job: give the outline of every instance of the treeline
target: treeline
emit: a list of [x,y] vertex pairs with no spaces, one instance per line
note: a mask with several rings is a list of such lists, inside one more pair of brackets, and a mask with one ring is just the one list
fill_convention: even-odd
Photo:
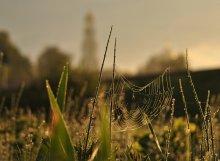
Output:
[[79,94],[81,89],[86,83],[87,89],[84,97],[88,97],[92,96],[95,90],[95,86],[97,75],[97,71],[89,72],[83,71],[76,67],[74,69],[71,60],[70,54],[62,51],[57,47],[53,46],[45,48],[38,58],[36,64],[32,64],[30,60],[22,54],[18,47],[14,44],[10,38],[9,34],[6,32],[0,32],[0,50],[1,54],[0,73],[0,99],[5,100],[4,102],[5,106],[13,106],[14,101],[16,96],[24,85],[24,87],[21,101],[20,102],[20,106],[29,107],[35,110],[42,107],[48,107],[48,101],[45,88],[45,80],[49,80],[52,87],[56,87],[58,83],[60,75],[65,64],[68,63],[70,76],[70,82],[69,80],[70,87],[74,89],[73,96]]

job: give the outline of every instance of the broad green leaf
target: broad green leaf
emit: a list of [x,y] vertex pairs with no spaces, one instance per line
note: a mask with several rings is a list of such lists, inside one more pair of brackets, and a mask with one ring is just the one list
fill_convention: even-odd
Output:
[[68,75],[68,65],[67,65],[65,66],[64,67],[63,72],[62,72],[58,86],[57,93],[57,102],[60,108],[60,111],[63,112],[65,107],[66,93],[67,89]]
[[69,135],[67,129],[62,115],[58,104],[56,99],[54,95],[48,82],[49,81],[46,81],[46,85],[51,107],[53,114],[53,120],[51,130],[51,142],[50,155],[49,157],[51,161],[73,161],[74,159],[74,149]]

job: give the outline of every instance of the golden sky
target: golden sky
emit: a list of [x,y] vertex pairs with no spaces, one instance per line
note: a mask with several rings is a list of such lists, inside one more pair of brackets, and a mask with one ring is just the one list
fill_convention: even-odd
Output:
[[[63,50],[72,54],[76,61],[79,59],[81,52],[81,45],[83,38],[84,17],[87,12],[92,12],[95,17],[96,38],[98,43],[98,56],[101,61],[109,31],[111,25],[114,25],[113,37],[117,37],[118,41],[117,50],[117,67],[123,70],[131,71],[135,71],[149,59],[153,54],[157,53],[167,46],[178,52],[184,52],[187,47],[189,51],[189,57],[192,69],[198,69],[215,68],[220,67],[220,0],[137,0],[44,0],[0,0],[0,30],[5,30],[9,32],[14,43],[20,48],[22,52],[30,57],[33,62],[46,46],[51,45],[57,45]],[[112,64],[112,50],[109,50],[109,54],[107,60],[107,68]],[[113,48],[113,38],[109,47]]]

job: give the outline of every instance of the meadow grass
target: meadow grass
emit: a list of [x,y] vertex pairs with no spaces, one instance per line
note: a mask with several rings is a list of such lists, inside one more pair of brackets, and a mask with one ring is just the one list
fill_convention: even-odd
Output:
[[[196,125],[197,131],[191,128],[191,124],[194,125],[189,119],[190,117],[187,110],[187,106],[181,81],[179,81],[186,118],[182,125],[177,123],[178,119],[174,117],[174,102],[171,106],[170,120],[166,123],[169,130],[163,130],[162,134],[158,131],[163,126],[165,126],[164,123],[150,122],[149,127],[150,131],[146,134],[146,130],[144,130],[145,136],[149,136],[150,140],[145,139],[147,147],[143,148],[140,144],[140,140],[132,142],[132,137],[126,138],[127,145],[124,150],[119,148],[123,141],[122,140],[117,143],[114,140],[116,134],[110,130],[110,108],[103,102],[105,101],[99,99],[97,106],[98,111],[100,111],[96,117],[101,118],[95,121],[93,131],[98,131],[89,140],[89,147],[86,153],[86,157],[81,157],[85,154],[83,149],[86,139],[85,135],[78,138],[79,140],[81,137],[81,144],[77,144],[71,140],[77,140],[71,133],[70,123],[66,123],[64,105],[65,105],[68,75],[67,67],[65,67],[61,77],[56,96],[53,93],[48,82],[46,84],[51,105],[52,119],[47,129],[49,134],[46,137],[40,136],[39,131],[31,131],[30,129],[20,133],[26,133],[26,139],[24,139],[24,145],[23,147],[19,145],[15,146],[13,144],[19,140],[12,135],[17,135],[15,131],[19,117],[26,116],[16,111],[9,111],[3,115],[1,115],[1,122],[11,117],[16,113],[17,118],[9,122],[8,127],[4,127],[1,123],[1,135],[1,160],[21,160],[28,161],[26,160],[46,161],[53,160],[55,161],[64,160],[68,161],[85,159],[90,161],[95,160],[166,160],[174,160],[176,151],[181,160],[208,160],[213,161],[218,160],[218,154],[216,150],[216,139],[214,127],[214,118],[213,113],[210,108],[209,101],[210,94],[208,94],[205,110],[206,123],[208,128],[208,137],[203,136],[207,134],[204,127],[200,130],[199,125]],[[200,149],[193,147],[191,135],[198,133],[196,137],[199,141],[201,131],[203,135]],[[186,139],[183,147],[175,150],[175,144],[181,144],[182,140],[177,140],[180,136]],[[33,135],[42,137],[42,140],[36,144],[36,142]],[[75,122],[72,122],[71,125],[74,131]],[[28,124],[30,118],[27,118],[25,124]],[[152,147],[156,150],[153,151],[147,149]],[[12,130],[6,130],[10,125]],[[183,127],[183,132],[178,128]],[[185,151],[181,152],[181,148],[185,149]],[[141,139],[142,139],[143,137],[135,137]],[[207,142],[206,138],[209,138],[207,145]],[[36,124],[33,128],[37,128]],[[132,134],[134,138],[136,134]],[[209,152],[207,146],[209,147],[210,151]],[[132,133],[128,131],[127,134]],[[34,115],[29,117],[35,117]]]
[[[207,93],[206,105],[203,108],[196,91],[189,69],[187,59],[187,72],[188,82],[191,88],[194,98],[199,110],[198,122],[193,121],[188,112],[187,101],[184,92],[184,88],[180,79],[179,82],[179,88],[185,113],[185,118],[174,118],[175,100],[173,99],[171,105],[162,110],[161,114],[154,120],[150,120],[146,114],[145,117],[147,121],[146,126],[133,131],[113,132],[112,127],[112,110],[115,105],[115,69],[116,47],[116,38],[114,46],[114,56],[111,95],[111,104],[106,103],[105,91],[101,90],[102,72],[112,31],[111,27],[100,72],[94,99],[88,104],[91,106],[89,115],[79,120],[68,116],[77,116],[70,114],[71,110],[67,96],[68,72],[68,65],[64,66],[55,95],[50,86],[49,81],[46,81],[46,87],[50,104],[51,116],[51,120],[46,124],[44,120],[44,115],[40,116],[32,114],[29,110],[25,111],[19,108],[19,102],[24,88],[22,87],[15,100],[16,100],[11,109],[1,108],[0,119],[0,160],[3,161],[77,161],[85,160],[92,161],[118,161],[123,160],[127,161],[162,160],[183,160],[192,161],[196,160],[207,161],[219,161],[219,150],[217,146],[217,139],[220,135],[216,129],[220,122],[217,118],[218,110],[213,111],[210,101],[211,95],[209,90]],[[147,126],[150,130],[145,130]]]

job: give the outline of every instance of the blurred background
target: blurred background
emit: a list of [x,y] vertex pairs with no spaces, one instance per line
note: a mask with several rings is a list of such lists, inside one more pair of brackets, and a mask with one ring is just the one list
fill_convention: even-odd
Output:
[[[170,67],[172,72],[176,72],[185,70],[185,51],[188,47],[190,69],[194,71],[215,71],[212,77],[215,77],[220,67],[220,49],[219,45],[220,39],[219,29],[220,5],[219,1],[194,0],[178,1],[172,0],[168,1],[142,1],[138,2],[130,0],[124,1],[118,1],[114,0],[108,1],[95,0],[91,1],[83,0],[78,1],[41,0],[38,1],[28,0],[17,1],[13,0],[0,0],[0,50],[3,54],[1,68],[0,86],[2,90],[2,95],[9,96],[20,88],[24,82],[25,85],[24,95],[29,96],[22,99],[25,105],[33,107],[43,106],[49,102],[45,99],[35,101],[36,95],[44,97],[47,94],[36,94],[44,90],[44,80],[49,79],[52,85],[56,86],[63,66],[68,61],[70,69],[70,85],[75,89],[75,94],[79,93],[81,88],[88,82],[88,87],[87,97],[93,96],[93,94],[98,75],[97,73],[100,67],[110,27],[112,25],[114,26],[113,33],[113,37],[117,37],[117,55],[116,66],[118,71],[138,81],[142,78],[146,81],[149,75],[162,72],[165,68]],[[104,78],[109,79],[111,75],[113,56],[113,38],[110,43],[104,73]],[[198,78],[207,78],[207,73]],[[7,102],[11,102],[11,97]]]

